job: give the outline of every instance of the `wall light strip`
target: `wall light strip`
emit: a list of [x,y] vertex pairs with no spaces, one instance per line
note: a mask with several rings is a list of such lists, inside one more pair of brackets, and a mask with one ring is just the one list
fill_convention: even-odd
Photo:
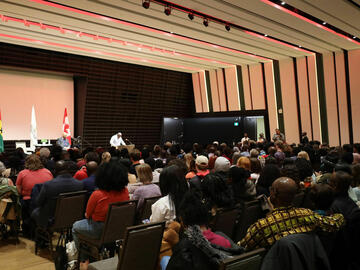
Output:
[[46,41],[42,40],[34,39],[18,36],[5,34],[6,33],[0,33],[0,37],[23,41],[25,42],[56,47],[62,48],[94,54],[114,57],[119,59],[123,59],[130,60],[138,62],[144,62],[163,66],[177,68],[187,70],[196,71],[198,72],[202,70],[197,68],[174,64],[166,62],[159,61],[142,58],[136,57],[115,53],[98,50],[90,49],[77,46],[68,45],[60,43]]
[[272,2],[268,0],[261,0],[261,1],[282,11],[298,18],[309,23],[318,27],[329,32],[345,39],[356,44],[360,45],[360,42],[347,36],[337,32],[327,27],[328,24],[326,24],[318,23],[314,21],[288,9],[278,4]]
[[102,15],[87,11],[71,7],[60,4],[47,1],[43,0],[27,0],[29,1],[48,6],[68,11],[106,21],[115,23],[134,28],[151,32],[158,34],[183,40],[189,42],[207,46],[213,48],[229,52],[243,55],[248,56],[264,61],[268,61],[272,60],[272,59],[245,52],[239,50],[233,49],[212,43],[203,41],[172,33],[144,26],[114,18]]
[[95,40],[101,40],[106,41],[109,43],[118,43],[125,46],[131,46],[136,48],[139,50],[146,49],[152,52],[159,52],[163,54],[167,54],[171,56],[178,56],[198,60],[205,61],[213,63],[227,65],[232,66],[233,64],[222,61],[196,56],[168,50],[137,43],[107,37],[79,31],[46,24],[39,22],[30,21],[0,14],[0,17],[3,22],[11,21],[16,22],[23,24],[28,27],[33,26],[38,27],[43,30],[49,29],[53,30],[58,31],[63,34],[71,34],[75,35],[79,38],[84,37],[92,38]]

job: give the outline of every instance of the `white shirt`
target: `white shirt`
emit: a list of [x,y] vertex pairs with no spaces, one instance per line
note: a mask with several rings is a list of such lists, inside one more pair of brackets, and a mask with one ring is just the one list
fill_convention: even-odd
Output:
[[117,134],[116,134],[112,136],[110,140],[110,145],[116,147],[122,145],[126,145],[121,136],[119,139]]
[[150,222],[161,222],[166,221],[166,223],[168,223],[175,220],[176,218],[175,206],[171,199],[170,199],[169,195],[168,195],[161,198],[153,204],[151,208],[152,210],[152,214],[150,217]]
[[249,141],[249,137],[244,137],[241,139],[241,143],[246,142],[244,141]]

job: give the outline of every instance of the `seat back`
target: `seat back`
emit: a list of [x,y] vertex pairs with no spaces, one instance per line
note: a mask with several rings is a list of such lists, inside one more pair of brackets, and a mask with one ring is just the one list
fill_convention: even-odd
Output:
[[224,209],[218,209],[212,226],[213,231],[218,231],[222,232],[228,236],[228,237],[233,238],[234,233],[234,229],[236,224],[239,213],[239,208],[237,207],[232,207],[234,208]]
[[264,248],[261,248],[256,250],[242,254],[243,255],[236,256],[226,259],[220,263],[219,270],[260,270],[262,262],[263,257],[266,251]]
[[138,269],[155,270],[157,266],[158,259],[165,223],[163,222],[159,223],[152,223],[138,226],[128,227],[125,234],[125,238],[122,250],[119,254],[119,261],[117,269],[120,270],[129,270]]
[[131,200],[129,201],[119,202],[110,204],[107,214],[101,239],[102,244],[114,242],[119,239],[123,239],[126,228],[134,225],[137,205],[137,200]]
[[87,198],[87,191],[79,191],[75,192],[62,193],[59,195],[56,202],[55,218],[54,223],[51,228],[54,230],[59,230],[64,229],[71,228],[74,222],[80,220],[84,218],[85,207]]
[[151,210],[152,205],[160,198],[162,197],[160,196],[154,196],[156,197],[145,198],[144,201],[142,208],[140,209],[139,216],[139,220],[140,222],[146,219],[149,219],[151,215],[152,211]]
[[241,240],[246,234],[248,228],[259,219],[265,217],[265,214],[263,210],[262,211],[261,202],[258,200],[248,202],[244,203],[243,211],[242,212],[240,216],[238,224],[236,225],[234,239],[236,242]]

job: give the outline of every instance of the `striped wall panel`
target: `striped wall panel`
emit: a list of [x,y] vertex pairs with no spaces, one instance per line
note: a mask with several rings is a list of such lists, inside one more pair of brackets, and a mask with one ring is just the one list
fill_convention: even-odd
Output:
[[299,131],[297,107],[297,102],[295,80],[294,67],[292,59],[288,59],[279,61],[280,72],[281,86],[283,106],[284,125],[286,141],[290,143],[299,142]]
[[360,49],[358,50],[353,50],[348,52],[349,77],[351,104],[352,119],[353,139],[354,142],[360,142],[360,85]]
[[266,108],[265,102],[263,73],[261,64],[257,64],[253,65],[249,65],[250,82],[251,88],[250,86],[251,92],[251,98],[253,106],[253,110],[265,110]]
[[336,77],[334,63],[334,57],[332,53],[323,54],[324,78],[326,93],[326,103],[328,124],[328,128],[329,146],[336,146],[340,145],[339,129],[339,125],[337,93]]
[[334,52],[335,56],[335,61],[334,65],[336,70],[336,74],[337,94],[338,100],[339,122],[339,127],[340,132],[339,136],[340,136],[341,145],[350,143],[349,121],[348,110],[348,106],[346,84],[345,63],[344,54],[342,51]]
[[266,62],[268,63],[264,63],[265,81],[268,110],[268,114],[270,131],[273,132],[279,125],[278,126],[277,107],[275,89],[274,74],[273,67],[273,63],[271,62]]
[[235,66],[228,68],[224,69],[226,81],[226,87],[228,106],[228,110],[231,111],[239,111],[240,109],[240,100],[238,87],[237,76],[237,71]]

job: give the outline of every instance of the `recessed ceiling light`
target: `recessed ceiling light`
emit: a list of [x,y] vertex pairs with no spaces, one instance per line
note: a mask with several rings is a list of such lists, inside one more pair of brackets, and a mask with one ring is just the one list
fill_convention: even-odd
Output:
[[356,36],[353,36],[353,39],[356,39]]
[[324,22],[321,24],[325,25],[328,23]]
[[267,34],[263,35],[266,37],[269,35]]
[[283,1],[282,0],[281,5],[285,5],[287,3]]

